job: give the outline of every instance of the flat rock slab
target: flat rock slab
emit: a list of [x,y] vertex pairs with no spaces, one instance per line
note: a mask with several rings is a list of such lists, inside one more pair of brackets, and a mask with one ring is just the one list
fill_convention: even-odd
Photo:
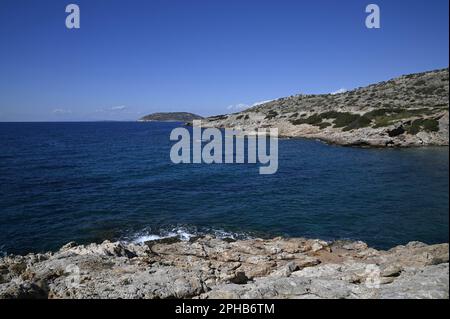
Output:
[[158,241],[136,244],[106,241],[100,244],[80,245],[70,243],[62,247],[59,251],[42,254],[29,254],[25,256],[7,256],[0,259],[0,298],[182,298],[259,298],[384,298],[449,298],[449,285],[448,244],[430,245],[414,242],[385,251],[374,250],[362,242],[330,242],[300,238],[253,239],[237,241],[230,241],[206,236],[190,241]]

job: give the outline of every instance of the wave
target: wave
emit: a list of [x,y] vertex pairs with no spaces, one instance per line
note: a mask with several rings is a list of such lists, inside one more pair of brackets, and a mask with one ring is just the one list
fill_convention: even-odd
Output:
[[210,235],[216,238],[238,240],[254,238],[250,234],[246,233],[231,232],[220,229],[205,228],[199,229],[197,227],[183,226],[176,226],[178,227],[161,228],[156,231],[149,229],[144,229],[144,230],[123,238],[123,241],[138,244],[144,243],[148,241],[152,241],[169,238],[174,238],[178,239],[182,241],[189,241],[193,238],[208,235]]

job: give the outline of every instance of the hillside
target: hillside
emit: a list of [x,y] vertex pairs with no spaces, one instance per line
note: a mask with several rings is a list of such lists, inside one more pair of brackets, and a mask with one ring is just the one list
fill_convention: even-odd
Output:
[[162,112],[160,113],[155,113],[142,117],[142,118],[138,120],[142,122],[153,121],[175,122],[189,122],[198,119],[202,119],[202,117],[198,115],[192,113],[184,112]]
[[236,128],[254,131],[260,128],[277,127],[282,137],[301,137],[318,139],[326,142],[350,146],[373,146],[377,147],[404,146],[448,145],[449,139],[448,131],[449,119],[449,68],[429,72],[407,75],[387,81],[339,94],[309,95],[297,95],[279,99],[251,108],[239,113],[210,117],[204,125],[210,127]]

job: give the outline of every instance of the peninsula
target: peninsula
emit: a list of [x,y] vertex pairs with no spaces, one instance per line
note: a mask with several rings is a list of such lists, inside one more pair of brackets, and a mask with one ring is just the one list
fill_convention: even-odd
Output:
[[233,128],[254,131],[260,128],[278,128],[280,136],[318,139],[329,143],[350,146],[388,147],[449,146],[449,70],[447,68],[428,72],[406,75],[380,83],[337,94],[307,95],[298,95],[282,98],[250,108],[238,113],[208,117],[202,125],[208,127]]

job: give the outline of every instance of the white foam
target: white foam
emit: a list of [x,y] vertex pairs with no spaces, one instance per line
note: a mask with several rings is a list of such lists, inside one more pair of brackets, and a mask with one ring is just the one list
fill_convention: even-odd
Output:
[[182,228],[179,229],[175,228],[168,232],[162,231],[162,235],[153,234],[149,234],[139,235],[131,242],[135,243],[140,244],[144,243],[148,241],[152,241],[161,239],[170,238],[178,238],[183,241],[189,241],[191,238],[196,236],[196,234],[193,234]]
[[211,229],[199,231],[195,228],[191,229],[184,227],[176,227],[169,230],[161,230],[156,234],[150,231],[146,231],[138,233],[131,237],[132,238],[131,242],[138,244],[142,244],[148,241],[152,241],[169,238],[177,238],[182,241],[189,241],[191,238],[208,234],[212,235],[217,238],[223,239],[227,238],[234,239],[248,239],[252,237],[247,234],[229,232],[224,230],[218,229]]
[[155,235],[142,235],[144,236],[140,236],[133,240],[133,243],[141,244],[147,241],[151,241],[161,239],[161,236]]

